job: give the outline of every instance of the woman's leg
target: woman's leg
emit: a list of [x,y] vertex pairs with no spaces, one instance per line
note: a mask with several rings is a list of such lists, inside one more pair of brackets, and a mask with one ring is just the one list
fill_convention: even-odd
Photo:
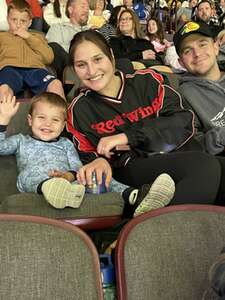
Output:
[[220,182],[221,168],[216,158],[213,156],[200,152],[178,152],[174,153],[150,156],[146,158],[139,158],[127,164],[127,166],[120,169],[114,170],[114,175],[115,179],[133,187],[139,187],[145,183],[152,183],[158,175],[162,173],[167,173],[172,177],[175,182],[176,186],[175,194],[170,204],[214,204],[217,194]]

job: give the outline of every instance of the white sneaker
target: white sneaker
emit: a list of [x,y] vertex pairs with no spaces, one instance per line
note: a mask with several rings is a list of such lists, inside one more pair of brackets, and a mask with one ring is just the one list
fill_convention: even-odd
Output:
[[53,178],[44,182],[41,189],[44,196],[47,202],[53,206],[53,207],[61,209],[67,207],[79,208],[82,202],[85,192],[85,186],[80,184],[72,184],[68,181],[66,179],[60,178]]
[[138,198],[140,198],[136,200],[140,203],[135,210],[134,215],[134,217],[146,212],[152,210],[159,208],[161,208],[169,204],[173,197],[175,192],[175,184],[173,180],[168,174],[164,173],[157,177],[151,186],[147,184],[143,186],[141,190],[139,191],[140,195],[138,195]]

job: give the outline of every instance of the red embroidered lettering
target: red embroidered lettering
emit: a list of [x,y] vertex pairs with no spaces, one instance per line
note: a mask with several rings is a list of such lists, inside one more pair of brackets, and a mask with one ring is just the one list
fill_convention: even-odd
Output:
[[126,117],[127,117],[129,121],[133,123],[133,122],[137,122],[139,119],[138,113],[138,109],[137,109],[132,112],[128,113]]
[[125,123],[123,119],[122,119],[120,115],[119,115],[115,117],[114,122],[115,126],[120,126],[124,124]]
[[106,128],[105,132],[109,133],[113,133],[115,131],[115,127],[114,120],[109,120],[105,122],[105,128]]

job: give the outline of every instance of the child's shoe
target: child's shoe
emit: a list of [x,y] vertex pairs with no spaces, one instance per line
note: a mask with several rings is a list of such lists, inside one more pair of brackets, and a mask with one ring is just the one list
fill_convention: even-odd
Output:
[[66,207],[79,208],[82,202],[85,192],[85,188],[83,185],[74,183],[75,184],[71,184],[70,182],[63,178],[53,178],[44,182],[41,189],[44,196],[47,202],[56,208],[62,209]]
[[136,208],[134,212],[134,217],[151,210],[161,208],[169,204],[172,199],[174,195],[175,189],[175,184],[173,180],[168,174],[164,173],[160,175],[159,175],[152,184],[152,185],[147,184],[143,185],[139,191],[138,192],[137,198],[134,204]]

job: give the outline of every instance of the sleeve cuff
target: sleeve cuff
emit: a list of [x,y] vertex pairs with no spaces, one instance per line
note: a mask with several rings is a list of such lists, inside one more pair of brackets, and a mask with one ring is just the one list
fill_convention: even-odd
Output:
[[7,128],[7,125],[0,125],[0,132],[5,132]]

